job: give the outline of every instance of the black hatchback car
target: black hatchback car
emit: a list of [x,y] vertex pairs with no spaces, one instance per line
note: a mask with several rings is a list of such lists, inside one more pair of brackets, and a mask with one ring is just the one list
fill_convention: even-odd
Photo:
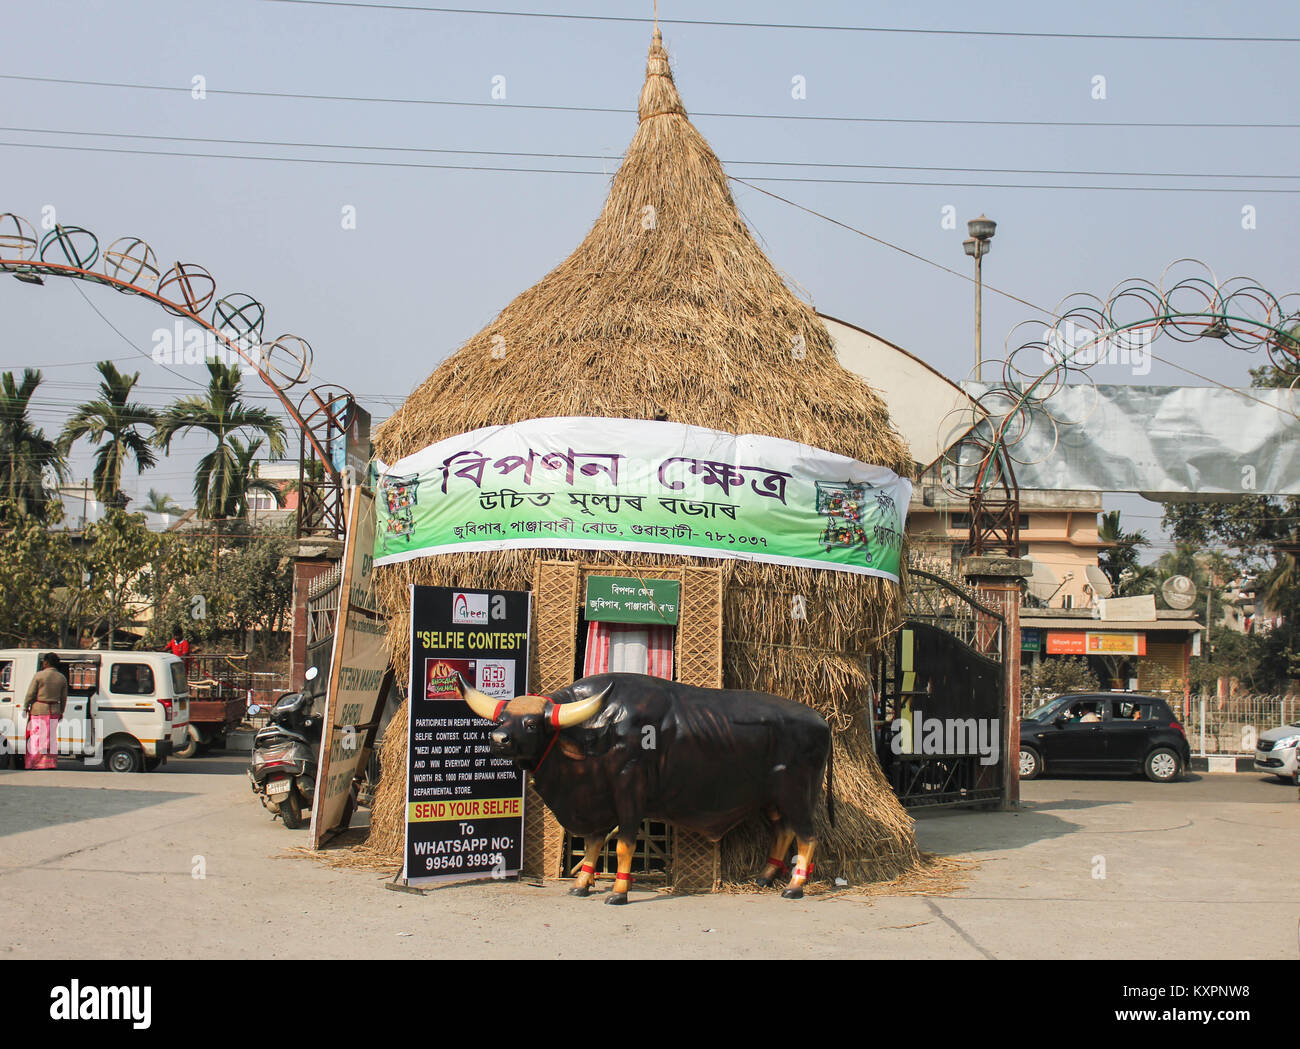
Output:
[[1143,773],[1154,782],[1169,782],[1178,778],[1190,765],[1190,747],[1184,730],[1165,701],[1155,696],[1131,693],[1063,694],[1020,719],[1019,778],[1030,781],[1045,772],[1120,772]]

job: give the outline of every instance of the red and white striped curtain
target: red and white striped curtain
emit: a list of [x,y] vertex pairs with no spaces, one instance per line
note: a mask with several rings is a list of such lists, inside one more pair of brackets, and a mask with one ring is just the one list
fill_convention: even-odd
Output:
[[583,676],[601,673],[617,672],[646,674],[669,680],[673,679],[673,656],[674,628],[670,626],[648,626],[602,622],[589,622]]

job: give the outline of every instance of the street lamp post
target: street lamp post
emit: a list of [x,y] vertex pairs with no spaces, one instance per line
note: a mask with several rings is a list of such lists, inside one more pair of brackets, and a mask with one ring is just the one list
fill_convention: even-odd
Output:
[[979,382],[982,378],[982,257],[989,252],[997,223],[982,215],[968,222],[969,237],[963,241],[964,251],[975,259],[975,379]]

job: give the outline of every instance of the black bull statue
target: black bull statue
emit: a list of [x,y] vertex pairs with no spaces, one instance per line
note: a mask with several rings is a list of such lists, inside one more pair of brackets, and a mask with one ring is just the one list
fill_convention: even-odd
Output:
[[825,775],[828,815],[834,824],[830,776],[831,732],[825,720],[803,704],[757,692],[699,688],[644,675],[615,673],[586,677],[549,696],[524,695],[508,701],[493,699],[459,681],[460,694],[476,714],[494,723],[489,735],[492,755],[511,759],[530,773],[538,791],[564,828],[585,838],[585,858],[571,895],[587,896],[595,879],[594,863],[612,833],[617,833],[618,871],[608,904],[626,904],[636,834],[643,819],[654,818],[700,832],[715,842],[752,813],[761,812],[773,823],[774,844],[758,882],[767,887],[787,869],[784,860],[795,837],[799,848],[783,898],[799,899],[813,869],[814,815]]

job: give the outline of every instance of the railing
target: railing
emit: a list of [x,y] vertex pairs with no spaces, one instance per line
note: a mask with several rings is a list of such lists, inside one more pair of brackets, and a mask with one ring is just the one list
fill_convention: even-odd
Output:
[[922,569],[909,567],[907,571],[908,586],[905,618],[927,623],[952,634],[969,646],[996,660],[1003,660],[1006,629],[1002,613],[982,603],[973,591]]
[[340,601],[342,565],[338,562],[309,583],[306,612],[307,642],[310,646],[333,635]]
[[1270,696],[1249,694],[1220,699],[1213,696],[1192,697],[1188,719],[1183,723],[1190,746],[1195,754],[1253,754],[1261,733],[1300,721],[1300,695]]
[[[190,697],[194,700],[216,700],[243,699],[246,705],[256,704],[266,710],[291,687],[288,673],[270,670],[253,670],[248,655],[241,653],[200,653],[187,658],[187,673]],[[256,727],[266,724],[266,713],[246,719]]]

